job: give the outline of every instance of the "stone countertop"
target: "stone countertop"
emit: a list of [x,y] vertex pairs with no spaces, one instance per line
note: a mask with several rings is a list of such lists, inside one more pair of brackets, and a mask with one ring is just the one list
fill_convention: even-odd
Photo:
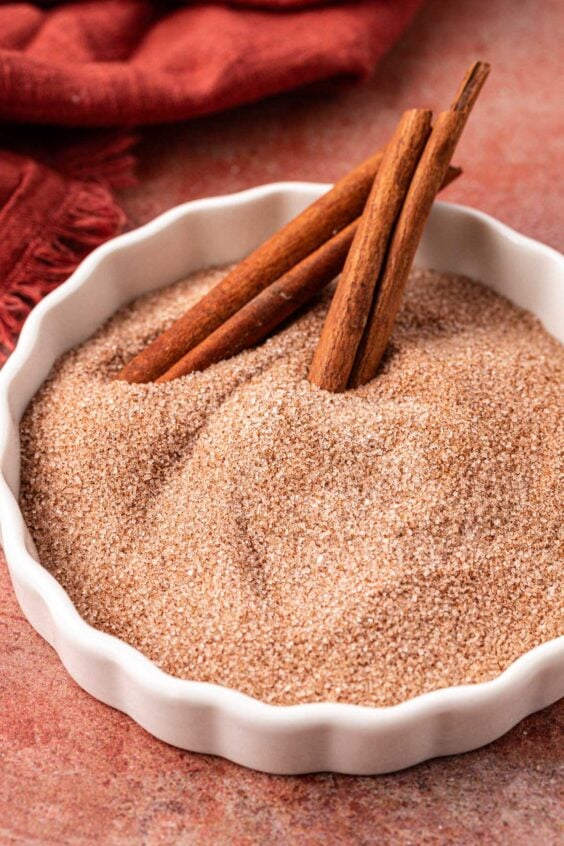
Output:
[[[0,571],[0,842],[4,844],[257,844],[503,844],[537,846],[564,842],[563,702],[528,718],[494,744],[466,755],[429,762],[400,773],[372,778],[329,775],[276,777],[250,772],[223,760],[182,752],[156,741],[125,716],[93,700],[70,680],[55,654],[21,617],[3,562]],[[386,140],[403,108],[415,105],[437,109],[449,103],[461,74],[475,57],[491,61],[494,68],[454,160],[464,166],[465,175],[445,192],[445,199],[482,208],[524,233],[563,249],[557,165],[564,160],[564,117],[557,85],[564,7],[558,0],[458,0],[430,0],[397,46],[366,85],[326,85],[187,124],[141,131],[139,185],[124,193],[124,202],[134,226],[181,201],[280,180],[333,181]]]

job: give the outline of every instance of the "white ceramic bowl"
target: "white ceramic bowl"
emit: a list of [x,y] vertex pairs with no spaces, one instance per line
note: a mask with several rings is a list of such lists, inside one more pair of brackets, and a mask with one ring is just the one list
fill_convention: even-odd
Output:
[[[18,601],[31,624],[51,644],[76,682],[96,698],[125,712],[156,737],[187,750],[216,754],[261,771],[292,774],[323,770],[360,774],[375,774],[400,769],[429,758],[467,751],[496,739],[524,717],[564,696],[564,636],[528,652],[492,682],[437,690],[392,707],[378,708],[326,703],[285,706],[268,705],[228,688],[169,677],[133,647],[84,623],[60,584],[42,567],[18,506],[19,472],[18,423],[26,407],[59,355],[88,337],[121,305],[138,295],[171,282],[207,264],[236,261],[328,188],[321,184],[285,183],[265,186],[229,196],[201,200],[179,206],[137,230],[112,240],[89,255],[68,281],[36,307],[24,327],[18,346],[0,375],[0,524],[5,552]],[[482,213],[454,205],[436,203],[417,258],[420,264],[444,271],[452,271],[476,278],[538,315],[549,332],[564,342],[564,259],[554,251],[520,235]]]

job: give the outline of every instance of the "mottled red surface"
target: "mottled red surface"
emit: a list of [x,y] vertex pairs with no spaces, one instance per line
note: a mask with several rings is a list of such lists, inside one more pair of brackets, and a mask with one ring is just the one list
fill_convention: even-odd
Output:
[[[256,774],[220,760],[181,752],[157,742],[126,717],[94,701],[69,679],[54,653],[24,621],[12,593],[6,571],[0,570],[0,843],[211,844],[297,843],[302,844],[504,844],[532,846],[564,842],[563,702],[529,718],[492,746],[463,756],[431,762],[392,776],[369,778],[324,775],[290,778]],[[532,236],[562,249],[558,163],[563,161],[563,117],[556,80],[564,21],[564,6],[557,0],[430,0],[407,35],[367,86],[334,88],[279,99],[187,125],[143,132],[139,186],[127,192],[126,205],[136,224],[181,201],[282,179],[332,180],[386,139],[400,110],[409,104],[437,107],[447,102],[464,67],[476,56],[491,60],[495,68],[456,157],[467,173],[448,191],[447,198],[482,208]]]

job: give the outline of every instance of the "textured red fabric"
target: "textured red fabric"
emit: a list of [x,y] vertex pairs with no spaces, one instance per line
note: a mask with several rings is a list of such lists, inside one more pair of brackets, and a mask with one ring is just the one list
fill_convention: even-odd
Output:
[[[366,76],[404,28],[422,0],[354,0],[350,2],[321,2],[317,0],[240,0],[229,3],[152,3],[145,0],[87,0],[60,4],[5,4],[0,7],[0,118],[19,124],[66,127],[129,127],[142,124],[174,121],[205,114],[327,78]],[[0,154],[0,356],[9,350],[30,306],[65,277],[88,250],[123,227],[123,217],[111,192],[130,177],[129,140],[122,135],[86,138],[78,148],[70,146],[69,133],[59,130],[58,136],[27,126],[12,144],[13,153]]]

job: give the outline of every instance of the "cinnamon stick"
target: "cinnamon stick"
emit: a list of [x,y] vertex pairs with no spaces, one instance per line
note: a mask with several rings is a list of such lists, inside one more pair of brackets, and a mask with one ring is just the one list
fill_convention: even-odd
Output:
[[261,291],[360,215],[382,158],[382,152],[378,151],[336,183],[332,189],[317,200],[244,259],[212,290],[123,368],[116,378],[131,382],[148,382],[156,379]]
[[392,138],[385,150],[381,165],[376,177],[327,315],[309,373],[309,380],[320,387],[333,392],[346,390],[347,385],[370,310],[376,284],[385,256],[392,230],[407,193],[420,156],[431,129],[431,112],[427,110],[411,110],[404,113]]
[[[307,208],[242,261],[212,290],[126,365],[116,377],[129,382],[147,382],[155,380],[259,293],[360,215],[382,159],[383,152],[377,152],[337,182],[334,187]],[[448,182],[457,175],[456,169],[450,169]]]
[[472,108],[490,71],[489,63],[476,62],[467,72],[450,109],[439,115],[417,166],[390,244],[388,254],[364,335],[358,349],[356,360],[350,378],[350,386],[355,387],[366,383],[374,377],[386,348],[401,302],[405,286],[422,233],[437,192],[447,171],[452,156],[463,131]]
[[276,328],[308,301],[318,294],[341,271],[359,223],[359,217],[314,252],[256,296],[157,379],[157,383],[167,382],[192,372],[203,370],[212,364],[235,355],[263,341]]
[[[359,217],[250,301],[157,379],[156,383],[163,383],[196,371],[200,371],[217,362],[231,357],[262,342],[278,327],[305,304],[321,292],[341,271],[360,220]],[[444,183],[444,187],[460,174],[460,168],[450,168]]]

